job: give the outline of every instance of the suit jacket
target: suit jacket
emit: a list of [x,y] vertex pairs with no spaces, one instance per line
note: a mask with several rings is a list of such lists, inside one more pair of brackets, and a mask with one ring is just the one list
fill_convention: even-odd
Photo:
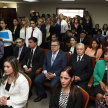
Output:
[[[96,60],[99,60],[103,52],[102,49],[98,49],[96,55]],[[92,50],[93,49],[88,47],[85,52],[85,55],[86,53],[89,57],[90,55]]]
[[[23,63],[23,60],[28,49],[26,46],[23,46],[23,48],[21,52],[20,59],[19,57],[19,62],[20,64]],[[17,59],[19,51],[19,47],[16,47],[13,55],[13,57],[14,55]]]
[[[93,74],[94,79],[93,84],[93,86],[99,85],[99,81],[102,81],[105,71],[106,65],[106,61],[104,60],[98,60],[96,63]],[[108,73],[107,75],[107,80],[108,78]]]
[[77,54],[72,54],[70,57],[69,65],[73,67],[75,71],[75,76],[79,76],[81,80],[81,81],[78,82],[79,85],[79,83],[86,84],[87,84],[92,74],[92,61],[91,57],[87,56],[89,55],[84,54],[81,60],[78,65],[77,67]]
[[[47,44],[47,49],[51,50],[51,42],[50,40]],[[63,50],[63,45],[61,41],[60,44],[60,49]]]
[[[89,37],[85,37],[82,42],[84,45],[90,45],[90,42]],[[77,42],[80,43],[80,38],[79,39],[78,37]]]
[[14,33],[14,25],[11,29],[12,34],[13,38],[13,42],[14,41],[18,38],[19,38],[20,34],[20,25],[18,25]]
[[57,78],[58,77],[59,77],[61,69],[67,65],[67,57],[66,53],[59,49],[59,51],[52,66],[51,65],[52,51],[51,50],[47,52],[46,56],[44,60],[43,66],[43,70],[47,70],[47,72],[55,73]]
[[[38,45],[33,55],[32,62],[32,71],[36,71],[38,68],[42,67],[43,61],[44,61],[44,57],[45,57],[43,49],[41,49]],[[28,61],[30,57],[31,49],[29,49],[24,58],[23,63],[23,67],[24,65],[28,66]]]
[[55,32],[57,35],[58,36],[58,40],[60,40],[61,27],[61,25],[57,23],[55,27]]
[[[65,52],[69,52],[71,47],[66,46],[65,48]],[[74,53],[76,53],[76,46],[74,49]]]
[[46,30],[42,25],[40,29],[42,33],[42,43],[40,47],[43,48],[44,48],[46,35]]
[[26,105],[28,97],[29,91],[29,87],[28,80],[24,77],[25,76],[19,73],[19,75],[17,79],[16,80],[15,85],[14,83],[14,79],[10,87],[9,91],[8,92],[5,88],[8,80],[8,77],[5,81],[4,84],[1,84],[0,89],[0,99],[2,96],[11,97],[9,98],[11,99],[7,100],[7,104],[8,106],[12,106],[14,108],[22,108]]
[[[75,90],[77,91],[78,95],[74,95],[74,97],[72,101],[68,101],[67,103],[67,107],[65,108],[82,108],[83,104],[83,96],[81,91],[79,88]],[[49,108],[59,108],[59,101],[61,90],[60,88],[55,95],[56,96],[52,95],[50,101]]]

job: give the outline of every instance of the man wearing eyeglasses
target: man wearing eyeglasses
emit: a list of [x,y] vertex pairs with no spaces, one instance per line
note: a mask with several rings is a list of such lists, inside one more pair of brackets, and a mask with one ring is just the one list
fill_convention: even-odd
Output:
[[24,62],[23,61],[25,55],[27,51],[27,47],[24,45],[25,41],[24,43],[24,39],[20,38],[17,38],[16,43],[17,43],[17,47],[15,49],[13,56],[15,56],[20,64]]
[[60,49],[60,45],[59,41],[55,40],[56,41],[52,41],[51,44],[51,50],[47,52],[46,56],[44,60],[43,66],[43,70],[41,74],[36,77],[34,81],[35,83],[36,89],[37,87],[38,95],[39,95],[35,100],[34,98],[34,102],[36,102],[40,101],[45,98],[47,98],[47,93],[46,95],[45,91],[43,87],[43,83],[46,81],[50,82],[50,88],[52,89],[53,87],[57,82],[59,80],[60,74],[61,69],[67,65],[67,57],[66,53],[61,50]]

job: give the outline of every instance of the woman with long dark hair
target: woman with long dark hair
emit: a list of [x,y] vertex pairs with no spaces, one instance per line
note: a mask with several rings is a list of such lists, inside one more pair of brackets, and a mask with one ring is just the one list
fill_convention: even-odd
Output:
[[70,52],[68,53],[72,54],[76,53],[76,49],[77,39],[76,37],[72,37],[70,38],[70,42],[67,46],[66,44],[65,51],[66,52]]
[[28,81],[25,75],[18,62],[16,58],[16,57],[11,56],[7,58],[6,58],[4,62],[4,74],[2,78],[2,81],[0,87],[0,108],[24,108],[25,104],[26,105],[28,97],[29,90],[29,86]]
[[7,24],[8,23],[6,19],[1,19],[1,25],[0,23],[2,30],[0,32],[3,33],[9,33],[4,35],[10,36],[6,39],[7,38],[1,38],[0,36],[0,41],[3,41],[4,45],[4,58],[5,58],[12,55],[13,54],[12,43],[13,40],[12,36],[12,32],[8,29]]
[[97,40],[93,40],[92,42],[92,46],[87,48],[85,52],[85,54],[86,54],[92,57],[96,57],[96,61],[99,60],[103,52],[101,48],[100,49],[100,45],[98,41]]
[[83,98],[81,90],[75,85],[74,71],[72,67],[70,66],[66,66],[68,67],[64,67],[61,71],[60,75],[60,79],[56,84],[53,89],[53,93],[51,97],[49,108],[82,108],[83,104]]

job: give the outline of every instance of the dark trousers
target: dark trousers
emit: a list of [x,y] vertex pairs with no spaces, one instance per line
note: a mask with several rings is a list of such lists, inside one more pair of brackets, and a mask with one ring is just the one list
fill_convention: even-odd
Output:
[[10,46],[4,47],[4,57],[2,58],[6,59],[5,58],[13,55],[13,49],[11,44]]
[[35,73],[36,72],[32,71],[28,73],[25,72],[26,75],[30,77],[31,81],[33,82],[33,81],[35,77]]
[[[45,73],[42,73],[36,77],[34,81],[36,87],[38,92],[39,97],[40,96],[45,94],[45,90],[44,89],[43,84],[46,80],[46,78],[44,74]],[[51,79],[50,84],[50,88],[52,89],[54,85],[58,82],[59,78],[60,77],[53,77],[55,78]]]
[[85,82],[77,82],[76,85],[81,86],[79,87],[83,88],[86,92],[87,90],[88,81],[83,81]]

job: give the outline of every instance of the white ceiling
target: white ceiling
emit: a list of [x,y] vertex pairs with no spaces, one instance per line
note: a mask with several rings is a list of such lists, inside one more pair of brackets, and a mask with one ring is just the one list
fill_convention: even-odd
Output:
[[[64,2],[60,0],[39,0],[39,3],[62,3],[60,2],[65,3],[108,3],[108,2],[105,1],[107,0],[77,0],[68,2],[64,1]],[[0,0],[1,1],[5,1],[3,2],[7,1],[10,2],[23,3],[29,3],[31,2],[26,2],[22,0]]]

